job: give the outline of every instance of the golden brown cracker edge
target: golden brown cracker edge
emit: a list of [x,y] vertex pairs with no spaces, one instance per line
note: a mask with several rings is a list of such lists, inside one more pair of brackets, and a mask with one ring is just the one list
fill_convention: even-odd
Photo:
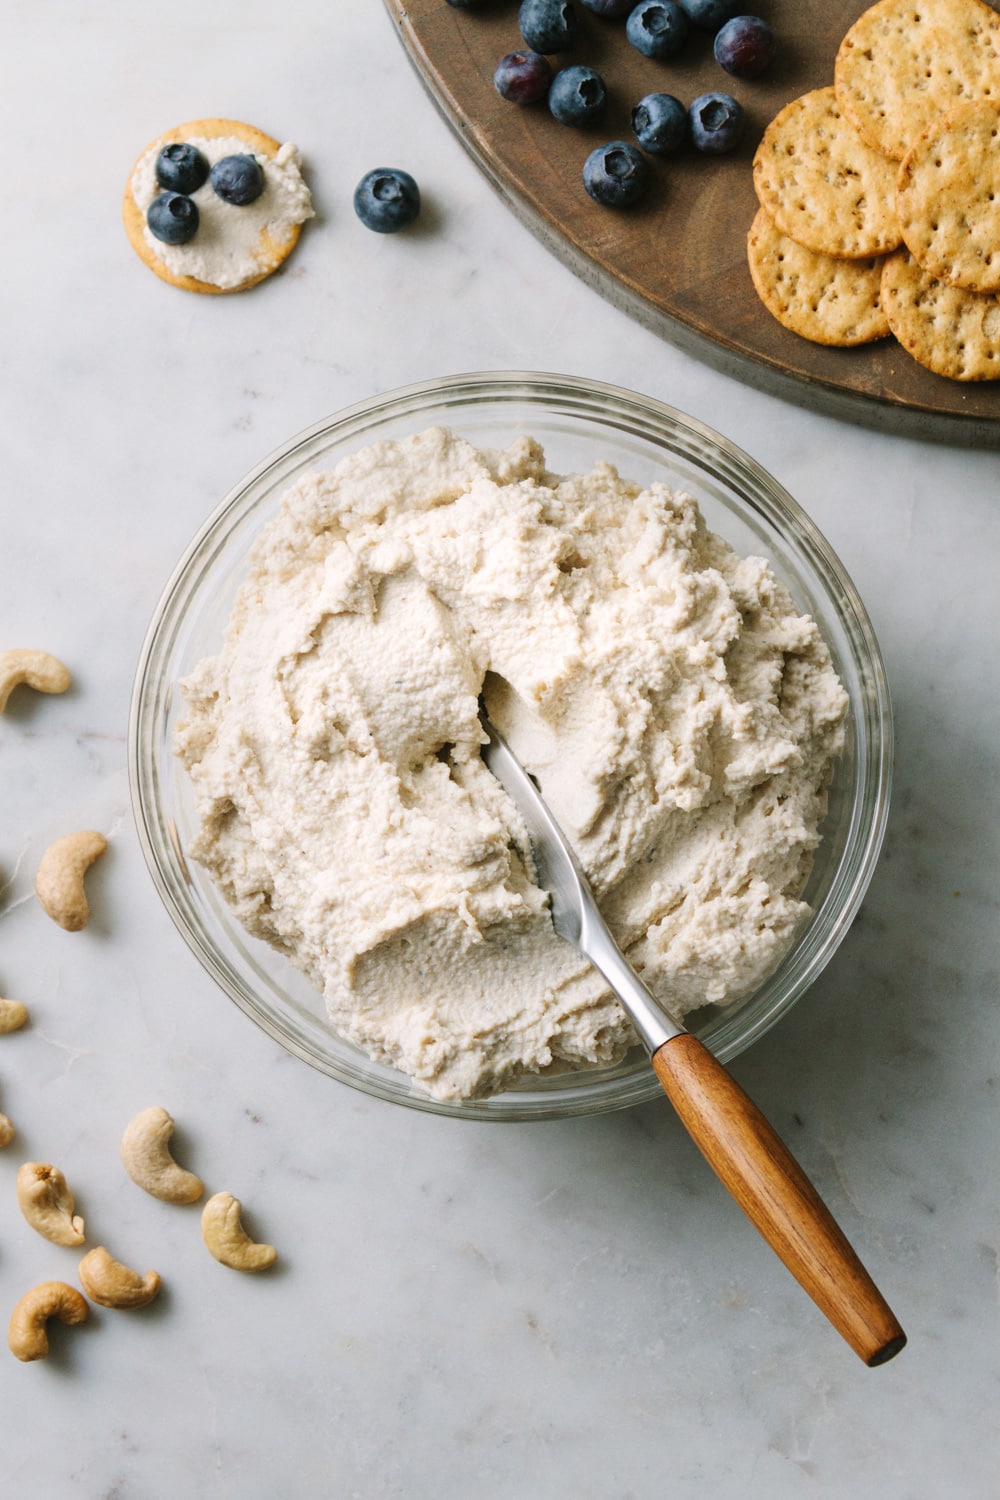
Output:
[[767,126],[754,157],[753,174],[757,198],[781,232],[814,252],[849,259],[865,259],[894,250],[901,241],[895,214],[895,167],[864,141],[839,109],[832,85],[811,91],[789,102]]
[[849,260],[812,252],[781,233],[764,208],[760,207],[748,234],[747,250],[750,275],[762,303],[785,328],[812,342],[833,347],[853,347],[872,342],[889,335],[889,325],[881,305],[880,289],[882,260],[877,257]]
[[1000,298],[949,286],[933,277],[903,248],[887,257],[882,271],[881,298],[890,327],[902,347],[917,361],[936,374],[962,382],[1000,379]]
[[276,258],[272,266],[231,288],[223,288],[190,276],[176,276],[150,248],[145,237],[145,219],[134,199],[131,184],[138,164],[152,149],[183,142],[194,136],[210,139],[230,135],[239,137],[254,153],[273,160],[280,149],[280,142],[256,128],[238,121],[216,117],[207,118],[185,122],[162,133],[147,144],[136,158],[127,178],[122,205],[123,222],[132,247],[147,266],[162,280],[183,290],[210,295],[224,295],[249,289],[274,273],[293,250],[301,232],[301,225],[291,226],[288,240],[280,246],[272,245]]
[[899,167],[896,190],[897,214],[904,239],[913,257],[938,280],[984,294],[1000,293],[1000,101],[989,100],[963,104],[932,121],[912,145]]

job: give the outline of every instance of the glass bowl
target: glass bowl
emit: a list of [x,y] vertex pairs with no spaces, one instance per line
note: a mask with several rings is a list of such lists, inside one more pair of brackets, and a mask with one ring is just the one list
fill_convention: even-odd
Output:
[[243,930],[205,872],[183,855],[197,826],[191,783],[171,747],[180,705],[177,684],[203,656],[217,653],[253,540],[278,509],[281,496],[307,470],[328,467],[362,446],[444,424],[477,445],[504,448],[519,434],[531,434],[543,443],[549,469],[562,473],[588,470],[598,459],[610,460],[627,478],[644,483],[659,479],[696,497],[709,526],[741,554],[764,555],[801,608],[817,620],[850,700],[846,747],[831,784],[828,816],[805,896],[814,911],[781,964],[751,996],[725,1008],[700,1011],[688,1023],[722,1061],[733,1058],[769,1029],[809,987],[835,953],[857,911],[877,859],[889,807],[891,715],[883,664],[867,612],[836,555],[802,509],[754,460],[709,428],[658,401],[609,385],[563,376],[514,372],[457,376],[410,386],[351,407],[292,439],[239,483],[194,539],[166,586],[142,650],[130,708],[129,769],[138,832],[153,879],[176,925],[207,971],[246,1014],[289,1051],[340,1081],[386,1100],[440,1114],[474,1120],[529,1120],[612,1110],[656,1097],[661,1089],[644,1055],[637,1050],[618,1066],[529,1079],[483,1102],[441,1102],[419,1092],[405,1075],[373,1061],[331,1029],[321,996],[285,958]]

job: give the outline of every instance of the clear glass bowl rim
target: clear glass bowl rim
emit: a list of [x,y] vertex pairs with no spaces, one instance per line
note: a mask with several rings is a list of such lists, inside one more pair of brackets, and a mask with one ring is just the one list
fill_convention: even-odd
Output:
[[621,1109],[662,1095],[653,1070],[641,1063],[625,1076],[608,1080],[580,1071],[558,1093],[527,1096],[513,1090],[478,1103],[439,1101],[412,1089],[403,1075],[372,1067],[360,1053],[357,1067],[321,1053],[289,1028],[234,976],[186,904],[168,828],[158,815],[156,733],[164,708],[163,668],[201,576],[222,552],[233,528],[257,504],[253,492],[265,478],[320,440],[363,440],[366,431],[389,419],[413,416],[451,422],[455,411],[481,405],[526,403],[629,433],[679,456],[730,487],[787,541],[790,537],[836,610],[865,691],[851,706],[863,761],[843,857],[823,906],[828,913],[822,938],[771,1003],[755,1008],[753,998],[706,1040],[724,1063],[759,1039],[800,998],[830,960],[853,921],[872,876],[885,833],[891,788],[892,714],[885,669],[871,620],[853,583],[833,549],[805,511],[752,457],[706,424],[657,399],[592,379],[540,372],[488,371],[446,376],[397,388],[344,408],[300,432],[273,451],[235,485],[197,533],[166,582],[141,649],[130,703],[128,757],[131,799],[138,836],[150,874],[172,920],[205,969],[236,1004],[285,1049],[331,1077],[376,1097],[449,1117],[487,1121],[556,1118]]

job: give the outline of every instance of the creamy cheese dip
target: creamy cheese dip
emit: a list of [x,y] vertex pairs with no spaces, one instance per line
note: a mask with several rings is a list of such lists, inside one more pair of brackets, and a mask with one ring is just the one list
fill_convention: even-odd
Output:
[[242,207],[222,200],[208,181],[189,195],[199,208],[199,227],[193,239],[183,245],[169,245],[157,239],[144,222],[151,202],[162,190],[156,178],[156,163],[162,143],[156,142],[136,163],[130,183],[131,193],[144,221],[143,238],[152,254],[175,276],[188,276],[229,291],[273,269],[296,226],[314,216],[310,193],[300,173],[301,160],[297,147],[290,142],[281,146],[274,158],[249,150],[246,141],[235,135],[208,138],[195,135],[184,139],[204,156],[210,167],[227,155],[254,155],[264,173],[264,189],[257,199]]
[[401,1069],[441,1100],[488,1095],[525,1074],[617,1062],[635,1042],[629,1023],[597,973],[551,930],[546,897],[533,882],[523,827],[512,802],[481,761],[477,700],[485,681],[491,715],[531,770],[577,850],[615,935],[652,990],[674,1015],[748,995],[783,957],[808,909],[802,900],[848,703],[818,631],[759,557],[742,559],[706,529],[694,501],[657,483],[644,490],[602,463],[587,475],[550,475],[538,444],[521,438],[506,453],[480,451],[441,428],[396,443],[379,443],[297,483],[255,545],[219,656],[202,661],[183,685],[189,707],[176,746],[194,782],[202,826],[190,852],[209,870],[244,926],[285,952],[323,992],[333,1027],[376,1059]]

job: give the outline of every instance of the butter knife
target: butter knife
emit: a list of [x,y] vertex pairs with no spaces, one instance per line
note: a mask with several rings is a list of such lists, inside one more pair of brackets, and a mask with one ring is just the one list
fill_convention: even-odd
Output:
[[482,748],[482,759],[513,800],[527,828],[539,886],[549,894],[553,929],[587,958],[603,976],[629,1016],[661,1084],[689,1134],[729,1192],[827,1318],[869,1367],[885,1363],[902,1350],[907,1339],[898,1321],[805,1173],[759,1110],[707,1047],[665,1013],[624,956],[600,913],[578,859],[530,776],[482,709],[480,719],[488,741]]

